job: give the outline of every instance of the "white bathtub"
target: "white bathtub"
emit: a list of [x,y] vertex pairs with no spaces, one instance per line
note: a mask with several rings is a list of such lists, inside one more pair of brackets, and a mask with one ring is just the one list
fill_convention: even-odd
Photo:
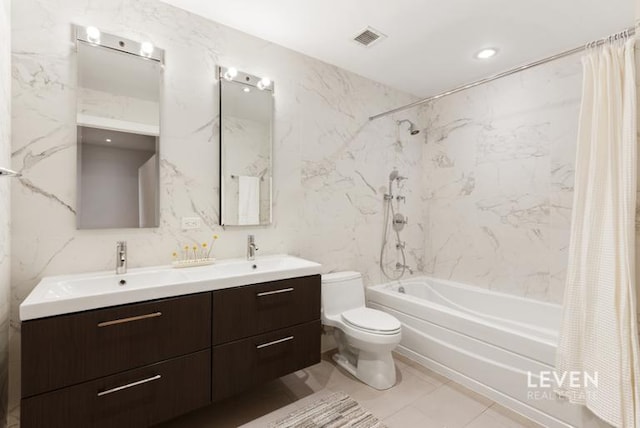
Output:
[[551,388],[531,388],[530,383],[538,384],[540,372],[548,373],[553,369],[559,325],[561,318],[561,306],[513,296],[463,284],[426,277],[418,277],[367,288],[368,305],[396,316],[403,323],[402,339],[398,352],[470,388],[475,390],[547,427],[593,427],[600,426],[596,418],[582,407],[555,398]]

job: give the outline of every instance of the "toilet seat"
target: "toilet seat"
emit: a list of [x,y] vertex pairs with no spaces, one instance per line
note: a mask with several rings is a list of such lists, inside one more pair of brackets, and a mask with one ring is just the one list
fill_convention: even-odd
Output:
[[363,307],[346,311],[341,314],[342,320],[348,325],[356,329],[375,334],[386,335],[393,335],[399,333],[401,329],[401,323],[394,317],[384,312],[369,308]]

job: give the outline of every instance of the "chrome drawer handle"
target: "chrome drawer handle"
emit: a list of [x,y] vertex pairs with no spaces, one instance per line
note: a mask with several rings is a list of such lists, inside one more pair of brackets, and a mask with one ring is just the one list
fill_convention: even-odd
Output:
[[111,394],[120,391],[147,383],[161,379],[161,375],[156,375],[149,378],[134,382],[124,385],[100,392],[97,393],[98,398],[99,397]]
[[285,338],[284,338],[266,343],[259,345],[256,346],[257,349],[261,349],[267,347],[268,347],[285,342],[289,341],[294,339],[294,336],[290,336]]
[[120,324],[152,318],[159,317],[162,315],[162,311],[149,314],[131,317],[108,321],[98,323],[98,327],[103,327]]
[[259,297],[277,294],[285,293],[294,291],[294,288],[284,288],[286,289],[281,289],[272,291],[264,292],[257,293],[258,298]]

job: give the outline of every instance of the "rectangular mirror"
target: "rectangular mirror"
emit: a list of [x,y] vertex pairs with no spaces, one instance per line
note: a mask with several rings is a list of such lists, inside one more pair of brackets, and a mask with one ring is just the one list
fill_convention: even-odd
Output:
[[77,44],[77,137],[78,141],[77,188],[77,229],[132,228],[159,227],[159,162],[160,112],[163,51],[146,42],[140,43],[101,32],[96,27],[75,27]]
[[221,186],[220,197],[221,225],[232,226],[269,225],[272,220],[272,142],[273,116],[273,84],[268,78],[261,78],[237,71],[231,68],[219,68],[220,123],[220,158]]

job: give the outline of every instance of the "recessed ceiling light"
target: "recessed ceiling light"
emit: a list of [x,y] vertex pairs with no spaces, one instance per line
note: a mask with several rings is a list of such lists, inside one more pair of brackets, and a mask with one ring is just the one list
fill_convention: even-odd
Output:
[[243,91],[246,93],[250,92],[250,88],[246,87],[242,89],[244,90]]
[[488,59],[496,55],[498,51],[496,48],[485,48],[476,53],[475,57],[478,59]]
[[105,140],[107,143],[110,143],[112,140],[108,138]]

